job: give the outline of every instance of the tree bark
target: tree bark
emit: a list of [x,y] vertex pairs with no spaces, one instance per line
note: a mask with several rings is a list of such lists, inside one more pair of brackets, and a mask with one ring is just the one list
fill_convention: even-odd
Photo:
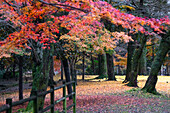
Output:
[[114,72],[114,66],[113,59],[113,55],[111,55],[108,53],[106,53],[107,61],[107,70],[108,76],[108,80],[115,80],[116,81],[115,75]]
[[[70,74],[69,64],[68,63],[68,58],[67,60],[65,56],[62,56],[62,61],[64,69],[65,74],[66,82],[70,82],[71,81]],[[67,85],[68,94],[71,94],[72,93],[72,89],[71,85]],[[69,99],[72,99],[72,96],[70,96]]]
[[146,36],[142,37],[141,38],[140,46],[137,46],[134,52],[132,60],[132,70],[129,83],[126,85],[134,87],[138,87],[137,83],[138,69],[139,64],[139,60],[141,57],[143,50],[143,49],[145,46],[147,38]]
[[146,47],[144,47],[141,57],[139,61],[139,68],[138,66],[139,70],[139,74],[142,75],[146,75],[146,51],[147,53]]
[[64,74],[63,69],[63,65],[62,60],[60,60],[61,62],[61,80],[63,80],[63,76]]
[[13,71],[12,69],[13,76],[17,82],[17,79],[15,78],[17,78],[15,73],[16,65],[16,58],[14,54],[13,59],[14,57],[13,67]]
[[23,56],[19,56],[19,100],[23,99]]
[[96,74],[95,69],[94,59],[92,55],[91,56],[91,65],[92,71],[93,73],[91,74]]
[[158,72],[160,71],[160,70],[164,60],[166,56],[166,55],[170,49],[170,33],[167,35],[165,35],[165,38],[163,37],[160,43],[159,48],[157,52],[157,54],[153,62],[151,67],[151,71],[149,76],[144,87],[141,89],[143,90],[150,93],[158,94],[155,87],[157,82],[158,77],[157,79]]
[[51,55],[49,60],[50,60],[49,64],[50,62],[49,66],[50,64],[49,77],[49,85],[54,85],[55,83],[55,82],[53,78],[54,74],[55,76],[54,71],[54,62],[53,55],[52,57]]
[[83,52],[83,56],[82,67],[82,80],[86,79],[85,78],[85,71],[84,73],[85,69],[85,56]]
[[100,55],[99,56],[99,77],[98,75],[97,79],[102,79],[107,77],[107,67],[106,54],[104,53]]
[[[39,93],[47,90],[49,78],[50,62],[49,64],[50,55],[50,51],[46,49],[44,50],[43,51],[40,47],[40,49],[36,51],[39,53],[39,60],[40,58],[39,62],[37,62],[35,57],[38,57],[33,54],[33,58],[34,62],[33,60],[32,72],[33,80],[31,94],[30,96],[37,95],[33,93],[36,91]],[[38,108],[39,110],[43,109],[45,96],[40,96],[42,97],[38,97]],[[29,103],[26,109],[27,110],[28,110],[32,109],[33,105],[33,101],[29,102]]]
[[128,42],[127,52],[128,50],[127,63],[126,74],[125,81],[124,79],[123,83],[126,83],[130,81],[130,79],[132,68],[132,61],[131,63],[134,51],[135,48],[134,43],[135,42],[132,41]]

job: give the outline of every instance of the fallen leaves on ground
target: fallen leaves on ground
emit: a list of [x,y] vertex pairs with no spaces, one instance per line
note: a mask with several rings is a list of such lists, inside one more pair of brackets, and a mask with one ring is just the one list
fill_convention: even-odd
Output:
[[[77,113],[85,113],[83,112],[92,113],[118,113],[122,112],[126,113],[131,112],[133,113],[138,112],[146,112],[150,113],[151,112],[158,113],[162,112],[167,113],[170,111],[170,107],[169,96],[165,98],[166,97],[160,96],[149,96],[152,94],[145,94],[139,90],[135,91],[136,90],[133,91],[132,87],[129,87],[124,84],[122,84],[123,79],[124,81],[124,76],[117,76],[117,81],[92,80],[86,81],[79,81],[76,90]],[[169,84],[166,82],[168,81],[169,83],[170,77],[163,77],[163,79],[159,77],[157,87],[158,91],[164,94],[169,95]],[[0,104],[5,103],[2,97],[3,95],[3,98],[12,97],[15,102],[18,98],[18,94],[17,92],[13,92],[9,94],[0,94],[0,100],[4,102]],[[139,76],[138,79],[139,83],[139,87],[142,88],[147,78],[146,76]],[[55,91],[55,100],[56,100],[62,97],[62,89]],[[45,103],[45,107],[49,105],[50,105],[50,95],[47,95],[46,98]],[[61,110],[63,105],[62,102],[55,106],[56,111],[57,110]],[[26,89],[28,90],[24,90],[24,98],[29,97],[29,93],[30,89]],[[17,111],[18,108],[25,108],[27,104],[24,104],[24,106],[18,106],[13,108],[13,111]],[[73,102],[70,100],[68,100],[67,105],[71,104]],[[89,79],[88,75],[85,79]],[[72,113],[72,110],[67,111]]]

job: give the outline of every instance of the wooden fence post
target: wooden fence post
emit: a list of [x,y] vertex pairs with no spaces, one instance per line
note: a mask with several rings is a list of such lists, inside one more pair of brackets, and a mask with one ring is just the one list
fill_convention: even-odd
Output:
[[63,96],[65,99],[63,101],[63,109],[64,113],[67,113],[67,109],[66,100],[66,85],[64,80],[63,82],[63,86],[64,84],[63,91]]
[[7,110],[6,109],[6,113],[12,113],[12,98],[7,98],[6,100],[6,104],[8,104],[10,108]]
[[33,101],[33,113],[38,113],[38,100],[37,91],[34,91],[34,93],[36,97]]
[[75,94],[73,96],[73,102],[74,104],[73,109],[73,113],[76,113],[76,80],[73,84],[73,92],[75,92]]
[[[51,88],[51,90],[53,90],[50,94],[51,100],[51,105],[56,105],[54,103],[54,85],[52,85]],[[51,113],[54,113],[54,107],[55,106],[51,107]]]

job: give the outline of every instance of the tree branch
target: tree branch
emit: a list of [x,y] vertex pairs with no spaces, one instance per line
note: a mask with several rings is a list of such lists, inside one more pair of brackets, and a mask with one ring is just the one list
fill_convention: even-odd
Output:
[[[37,0],[40,2],[44,4],[53,6],[58,8],[62,8],[63,7],[58,7],[61,6],[74,10],[78,10],[86,13],[90,11],[86,10],[85,10],[71,6],[62,4],[54,3],[49,3],[42,0]],[[58,6],[56,6],[57,4]]]

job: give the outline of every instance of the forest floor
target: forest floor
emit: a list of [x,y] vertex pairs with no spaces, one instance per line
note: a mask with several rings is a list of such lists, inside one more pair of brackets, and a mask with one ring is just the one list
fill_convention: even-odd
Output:
[[[107,81],[103,79],[92,79],[96,77],[97,76],[92,76],[86,75],[85,77],[86,81],[84,81],[80,80],[82,76],[78,76],[78,84],[76,88],[76,103],[77,101],[76,113],[170,113],[170,76],[159,76],[158,81],[156,88],[159,93],[161,93],[161,95],[155,95],[147,93],[145,93],[140,90],[144,85],[146,81],[147,77],[148,76],[139,76],[138,78],[139,84],[138,82],[139,88],[135,88],[129,87],[124,84],[122,84],[123,79],[124,81],[125,76],[116,76],[117,80],[118,81]],[[13,102],[18,100],[18,87],[15,82],[2,81],[1,83],[11,83],[15,84],[13,86],[8,88],[9,89],[0,90],[0,106],[4,104],[5,104],[5,99],[8,98],[13,98]],[[25,83],[24,86],[24,98],[25,98],[29,97],[31,88],[30,83]],[[55,91],[55,99],[58,99],[62,97],[62,90],[59,90]],[[45,106],[48,106],[50,103],[50,95],[47,95],[45,101]],[[27,104],[26,102],[26,104],[14,107],[13,112],[20,108],[25,108]],[[61,110],[62,108],[62,103],[60,103],[55,106],[56,111],[57,110]],[[70,100],[68,100],[67,105],[71,104],[73,102]],[[72,110],[67,111],[72,113]],[[55,79],[58,80],[57,76]]]

